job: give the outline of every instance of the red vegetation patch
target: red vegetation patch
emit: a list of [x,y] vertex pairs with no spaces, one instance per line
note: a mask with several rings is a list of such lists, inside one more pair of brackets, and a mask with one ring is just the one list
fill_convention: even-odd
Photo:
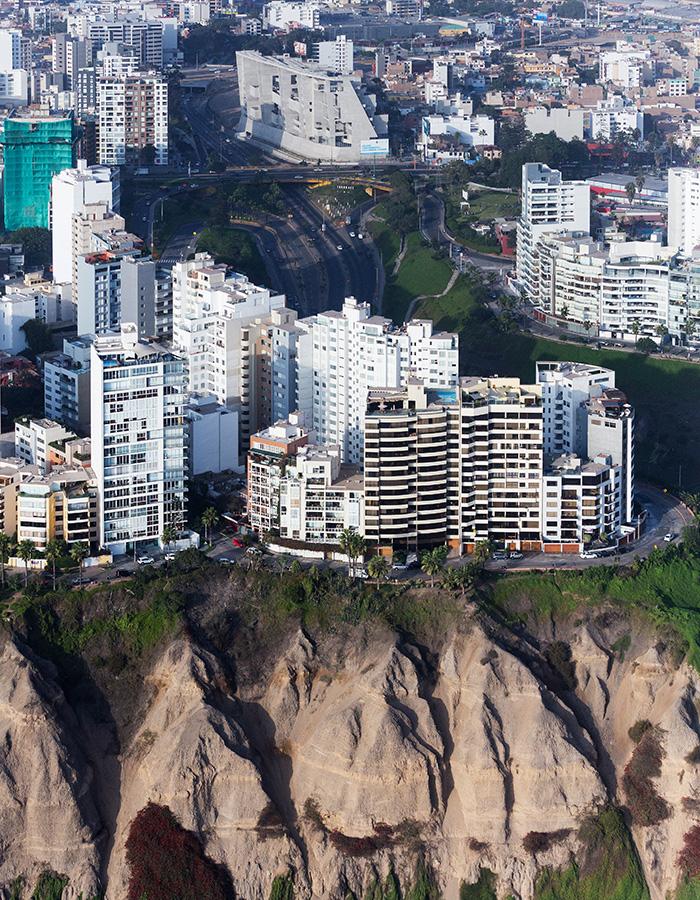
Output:
[[700,825],[695,825],[685,834],[683,846],[678,855],[677,863],[680,869],[684,872],[687,877],[692,878],[696,877],[700,875]]
[[174,900],[232,900],[234,893],[229,874],[205,855],[198,837],[193,833],[184,829],[167,807],[150,803],[137,814],[131,824],[126,846],[130,877],[127,900]]
[[648,826],[657,824],[670,816],[670,809],[666,800],[659,795],[653,782],[661,773],[661,765],[664,754],[661,744],[659,729],[649,728],[644,731],[624,771],[622,782],[629,810],[636,825]]

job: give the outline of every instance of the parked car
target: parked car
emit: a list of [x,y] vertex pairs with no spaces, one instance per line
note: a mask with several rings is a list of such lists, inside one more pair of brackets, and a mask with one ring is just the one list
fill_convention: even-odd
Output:
[[221,565],[228,566],[233,565],[235,564],[235,560],[231,558],[225,557],[220,557],[219,559],[218,557],[218,561]]
[[138,557],[136,561],[138,565],[148,565],[154,563],[154,558],[148,555],[144,555]]
[[123,577],[130,577],[133,573],[129,570],[121,568],[116,569],[116,577],[122,578]]
[[668,543],[672,542],[675,538],[675,534],[673,532],[669,532],[664,535],[663,540]]
[[504,560],[508,557],[505,550],[495,550],[492,555],[492,558],[496,560]]
[[583,550],[580,554],[580,559],[593,559],[598,558],[598,554],[596,552]]
[[254,547],[249,547],[246,551],[246,555],[250,557],[258,557],[263,555],[263,551],[258,548]]
[[164,559],[167,561],[174,561],[175,559],[175,553],[171,552],[169,552],[164,555]]
[[518,560],[523,558],[523,553],[519,551],[511,551],[509,554],[509,558],[513,560]]
[[233,537],[232,542],[233,547],[238,548],[243,548],[244,545],[242,541],[238,538]]

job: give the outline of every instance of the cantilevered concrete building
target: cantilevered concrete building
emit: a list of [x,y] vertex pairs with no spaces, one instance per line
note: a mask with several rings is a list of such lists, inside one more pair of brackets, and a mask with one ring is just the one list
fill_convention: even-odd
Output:
[[240,137],[267,148],[276,148],[292,156],[312,161],[335,162],[358,162],[361,158],[378,155],[382,145],[362,144],[386,137],[387,131],[386,117],[377,115],[374,97],[364,93],[359,81],[351,76],[336,73],[316,64],[285,57],[264,56],[254,50],[236,53],[241,106],[241,117],[238,128]]

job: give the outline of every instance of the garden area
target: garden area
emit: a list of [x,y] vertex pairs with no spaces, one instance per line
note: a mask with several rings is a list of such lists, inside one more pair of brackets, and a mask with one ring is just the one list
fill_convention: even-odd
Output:
[[495,219],[500,217],[510,219],[516,218],[520,213],[520,199],[516,193],[506,193],[498,191],[469,189],[469,206],[462,208],[462,186],[455,186],[448,189],[445,194],[445,222],[447,229],[459,242],[472,249],[484,252],[500,253],[500,246],[494,235],[482,236],[472,227],[478,223],[492,224]]

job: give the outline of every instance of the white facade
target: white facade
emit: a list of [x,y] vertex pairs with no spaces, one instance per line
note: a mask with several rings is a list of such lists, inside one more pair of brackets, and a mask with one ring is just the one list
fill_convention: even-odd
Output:
[[360,80],[347,75],[332,74],[319,65],[285,57],[264,56],[256,51],[241,51],[236,54],[241,108],[241,117],[237,128],[240,138],[310,161],[343,162],[359,162],[362,158],[362,143],[387,135],[387,118],[376,114],[376,98],[365,93]]
[[28,464],[37,466],[42,473],[46,474],[50,468],[49,460],[51,443],[68,440],[75,437],[74,433],[66,428],[60,423],[47,418],[40,419],[19,419],[15,421],[15,456]]
[[263,29],[268,30],[283,30],[287,31],[297,27],[303,27],[316,30],[320,24],[320,12],[323,4],[311,2],[287,2],[287,0],[273,0],[263,6]]
[[576,108],[549,108],[542,106],[524,110],[523,115],[527,131],[534,135],[539,134],[546,134],[553,132],[562,140],[569,141],[575,139],[583,140],[584,134],[585,110]]
[[364,495],[362,474],[355,467],[341,466],[339,448],[310,445],[306,445],[299,448],[279,481],[279,532],[282,539],[297,540],[320,545],[338,545],[343,529],[353,529],[365,535],[364,515]]
[[99,138],[98,159],[102,165],[122,165],[128,162],[141,162],[148,147],[154,148],[154,164],[159,165],[168,165],[168,85],[165,77],[155,74],[144,74],[119,77],[102,77],[97,80],[97,109]]
[[120,333],[98,337],[91,349],[91,430],[92,462],[97,481],[100,502],[99,521],[99,543],[117,553],[125,553],[130,546],[158,541],[166,526],[182,527],[185,513],[187,460],[186,455],[186,427],[184,419],[185,371],[183,360],[158,345],[137,342],[136,326],[125,324]]
[[90,351],[92,341],[88,336],[64,340],[62,352],[56,352],[44,356],[43,376],[44,380],[44,407],[46,416],[63,424],[81,434],[87,434],[90,426]]
[[14,69],[7,71],[0,71],[0,106],[7,107],[23,106],[27,105],[29,98],[29,91],[28,76],[26,70],[20,69]]
[[536,381],[541,386],[543,407],[543,453],[550,458],[571,454],[585,458],[587,454],[587,414],[585,405],[591,397],[600,395],[604,389],[615,387],[615,370],[579,363],[540,361],[536,365]]
[[627,90],[640,88],[643,82],[645,69],[651,62],[651,51],[633,47],[623,41],[618,41],[615,50],[601,52],[599,56],[599,81],[604,84],[610,83]]
[[676,248],[685,256],[690,257],[696,247],[700,245],[700,169],[686,168],[671,168],[668,172],[668,245]]
[[587,131],[587,136],[595,140],[607,142],[612,141],[622,132],[633,133],[638,131],[640,140],[644,135],[644,113],[632,103],[619,96],[615,96],[599,101],[596,108],[590,112],[590,127]]
[[19,29],[0,29],[0,71],[7,72],[12,70],[23,69],[28,71],[31,67],[31,51],[29,42]]
[[373,388],[398,388],[406,383],[409,375],[419,378],[430,388],[452,387],[458,380],[458,337],[454,334],[433,332],[432,322],[415,319],[399,330],[386,318],[371,315],[370,306],[351,297],[346,299],[341,312],[329,311],[300,321],[298,326],[308,333],[301,339],[298,354],[298,408],[307,415],[319,443],[340,446],[342,461],[356,464],[361,462],[364,444],[363,424],[368,391]]
[[21,328],[28,320],[36,318],[36,304],[33,296],[24,292],[10,292],[0,297],[0,349],[14,354],[19,352],[27,347],[25,335]]
[[[240,409],[240,432],[244,439],[252,432],[270,422],[273,386],[279,382],[274,392],[278,402],[287,406],[292,386],[284,382],[284,371],[288,371],[296,353],[290,330],[296,316],[284,307],[285,297],[253,284],[243,275],[227,272],[226,266],[216,264],[208,254],[200,253],[192,260],[176,264],[173,268],[173,344],[187,359],[189,390],[211,394],[222,404]],[[275,374],[278,363],[280,375]]]
[[214,396],[197,394],[188,398],[186,409],[189,431],[188,453],[189,457],[190,473],[193,477],[208,472],[215,473],[239,469],[239,460],[238,449],[239,443],[238,412],[220,404]]
[[73,255],[73,216],[82,214],[88,204],[103,203],[110,212],[113,208],[114,193],[112,181],[113,174],[110,168],[103,166],[88,167],[84,160],[79,160],[77,168],[64,170],[53,177],[51,187],[50,218],[50,227],[52,235],[53,280],[58,283],[72,283],[74,262]]
[[590,190],[587,183],[580,181],[564,182],[560,172],[540,163],[528,163],[523,165],[522,180],[522,209],[517,231],[517,280],[528,296],[539,297],[539,240],[543,235],[561,232],[578,232],[586,234],[590,232]]
[[322,41],[314,46],[314,57],[321,67],[341,74],[348,75],[354,71],[354,61],[353,42],[344,35],[339,35],[332,41]]

